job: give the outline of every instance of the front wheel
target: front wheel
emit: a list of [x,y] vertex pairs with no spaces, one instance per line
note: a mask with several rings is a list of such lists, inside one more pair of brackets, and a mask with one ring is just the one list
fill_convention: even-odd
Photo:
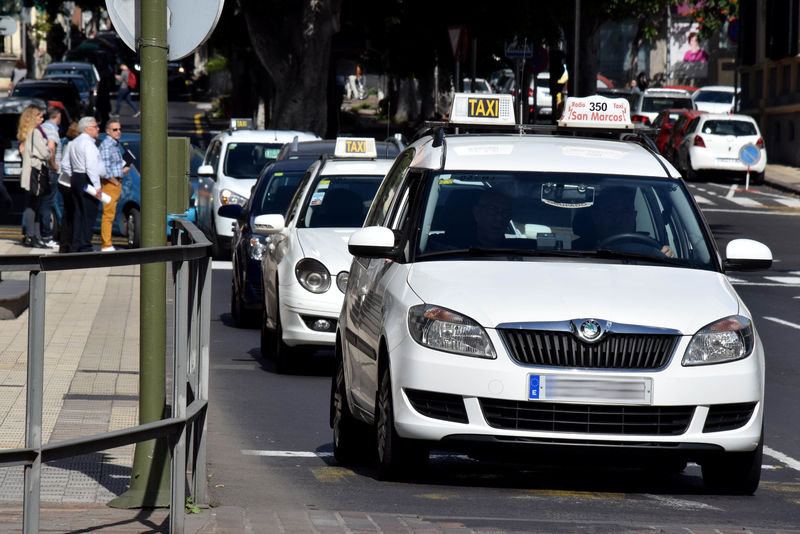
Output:
[[369,453],[364,444],[369,444],[368,427],[355,419],[350,410],[347,400],[344,364],[341,354],[337,354],[336,368],[332,378],[330,406],[330,423],[333,430],[333,442],[334,456],[337,462],[342,465],[350,465],[365,457]]
[[763,172],[751,172],[750,175],[750,183],[754,185],[763,185],[765,181],[764,175],[766,174],[762,171]]
[[724,453],[701,462],[703,480],[706,487],[714,491],[726,494],[743,495],[752,495],[759,486],[763,452],[763,429],[760,440],[755,450],[747,452],[732,452]]
[[266,306],[262,313],[260,337],[260,349],[262,357],[266,358],[270,357],[274,346],[274,332],[267,328],[267,317]]
[[428,459],[428,451],[422,444],[402,438],[397,433],[395,429],[389,365],[387,363],[382,370],[376,408],[376,442],[378,477],[381,480],[393,480],[414,475],[424,466]]

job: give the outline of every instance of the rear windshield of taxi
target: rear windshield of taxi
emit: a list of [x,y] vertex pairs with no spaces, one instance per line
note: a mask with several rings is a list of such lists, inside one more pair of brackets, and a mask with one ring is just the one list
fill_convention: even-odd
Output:
[[731,120],[707,120],[702,127],[702,133],[714,135],[751,136],[758,135],[754,124],[747,121]]
[[257,178],[264,166],[275,161],[280,149],[284,145],[281,143],[261,143],[231,142],[227,146],[223,172],[227,176],[235,178]]

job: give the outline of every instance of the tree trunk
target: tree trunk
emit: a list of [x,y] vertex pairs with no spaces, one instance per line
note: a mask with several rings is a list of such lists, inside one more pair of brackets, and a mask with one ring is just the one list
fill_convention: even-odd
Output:
[[327,128],[327,101],[331,39],[332,35],[338,31],[341,0],[304,0],[300,2],[285,2],[278,0],[241,0],[241,5],[255,52],[271,78],[274,91],[270,98],[269,127],[275,129],[298,129],[325,135]]

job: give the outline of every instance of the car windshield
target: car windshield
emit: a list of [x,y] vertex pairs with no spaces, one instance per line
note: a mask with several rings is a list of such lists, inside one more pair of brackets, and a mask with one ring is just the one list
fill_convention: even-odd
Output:
[[354,228],[361,227],[374,196],[384,175],[361,176],[339,175],[321,176],[314,187],[313,191],[307,203],[303,219],[305,227],[312,228],[336,227],[347,228]]
[[758,135],[754,124],[747,121],[733,120],[708,120],[703,124],[701,132],[705,134],[732,136],[751,136]]
[[675,179],[587,174],[516,172],[434,173],[421,216],[416,243],[417,258],[466,257],[477,255],[563,256],[586,258],[616,258],[708,269],[713,269],[712,249],[708,245],[703,227],[685,188]]
[[91,86],[94,79],[93,75],[91,71],[87,69],[80,69],[58,68],[47,68],[46,71],[46,75],[55,74],[75,74],[79,75]]
[[285,213],[286,209],[294,194],[297,187],[305,173],[304,169],[293,171],[276,171],[269,178],[263,194],[258,198],[253,199],[252,215],[256,216],[264,214]]
[[223,171],[226,176],[237,178],[257,178],[265,165],[273,162],[276,158],[283,144],[281,143],[255,143],[233,142],[228,144],[226,154]]
[[657,112],[666,109],[674,108],[677,109],[692,109],[693,107],[691,98],[685,97],[679,97],[645,96],[642,105],[642,111],[647,112]]
[[700,91],[694,98],[695,102],[713,103],[722,104],[730,104],[733,102],[734,94],[729,92],[721,91]]

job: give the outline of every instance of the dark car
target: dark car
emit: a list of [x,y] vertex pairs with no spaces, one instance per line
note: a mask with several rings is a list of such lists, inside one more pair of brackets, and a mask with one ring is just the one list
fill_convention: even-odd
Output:
[[314,159],[300,158],[273,162],[265,167],[255,185],[248,201],[242,206],[235,204],[228,204],[220,207],[220,215],[238,219],[232,243],[232,282],[231,313],[236,324],[240,326],[254,327],[259,324],[264,305],[263,289],[261,279],[261,259],[271,237],[253,232],[253,219],[262,214],[284,213],[299,183]]
[[44,79],[24,79],[15,86],[12,96],[34,98],[38,98],[49,102],[56,101],[62,104],[71,118],[77,118],[83,115],[87,111],[84,106],[78,89],[72,81],[66,80]]
[[48,76],[56,74],[77,74],[82,76],[86,81],[93,93],[96,94],[98,84],[100,79],[100,75],[97,69],[92,63],[80,61],[69,61],[67,62],[54,62],[47,65],[44,75]]
[[96,95],[84,77],[79,74],[49,74],[43,79],[66,80],[71,81],[78,89],[82,101],[85,114],[94,115]]
[[[309,160],[309,164],[315,159],[324,154],[333,154],[336,143],[336,139],[322,139],[324,140],[304,141],[294,141],[283,145],[276,159],[277,161],[289,159],[305,159]],[[383,142],[376,142],[376,147],[379,158],[384,158],[393,159],[403,150],[404,146],[402,142],[395,138],[389,138],[391,139]]]

